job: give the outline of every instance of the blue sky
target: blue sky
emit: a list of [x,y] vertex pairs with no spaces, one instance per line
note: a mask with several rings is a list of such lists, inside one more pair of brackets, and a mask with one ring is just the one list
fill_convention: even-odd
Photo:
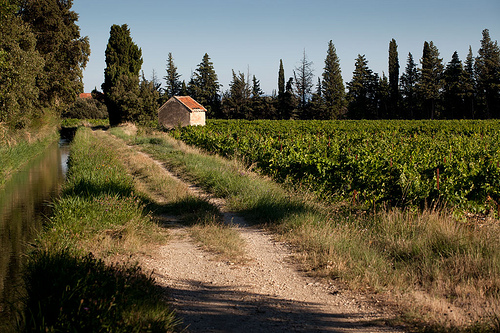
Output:
[[461,60],[465,59],[471,45],[475,57],[479,48],[483,29],[489,29],[492,40],[500,40],[500,0],[455,1],[433,0],[408,1],[404,0],[256,0],[252,1],[234,0],[140,0],[74,0],[72,9],[80,15],[78,23],[82,36],[89,36],[92,54],[84,73],[85,93],[96,87],[100,90],[105,66],[105,51],[111,25],[116,24],[129,26],[133,40],[142,49],[143,61],[143,70],[147,78],[151,78],[153,69],[161,79],[165,74],[167,56],[170,51],[182,80],[188,81],[205,53],[210,56],[223,91],[228,90],[233,70],[256,76],[267,95],[277,88],[277,76],[280,58],[283,60],[286,78],[291,77],[305,50],[308,60],[313,62],[315,81],[322,75],[328,42],[332,40],[339,56],[343,79],[347,82],[351,79],[357,54],[366,54],[368,65],[374,72],[387,75],[389,42],[394,37],[398,46],[400,73],[404,71],[409,51],[417,63],[420,59],[424,41],[434,41],[445,64],[449,62],[454,51],[458,51]]

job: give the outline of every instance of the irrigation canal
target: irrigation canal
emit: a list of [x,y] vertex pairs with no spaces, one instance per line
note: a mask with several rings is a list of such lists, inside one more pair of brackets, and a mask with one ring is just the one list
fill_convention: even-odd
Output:
[[14,174],[4,186],[0,188],[0,329],[5,325],[7,320],[13,320],[12,305],[16,305],[23,289],[22,286],[21,271],[27,248],[43,225],[50,213],[50,204],[59,193],[65,178],[69,149],[68,140],[62,138],[59,143],[56,142]]

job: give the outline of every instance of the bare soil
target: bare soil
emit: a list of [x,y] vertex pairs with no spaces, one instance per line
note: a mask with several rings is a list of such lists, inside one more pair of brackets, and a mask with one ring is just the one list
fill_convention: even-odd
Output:
[[139,260],[144,269],[152,271],[157,282],[165,288],[186,332],[404,332],[401,327],[391,327],[388,323],[396,316],[390,308],[378,305],[372,297],[344,289],[334,281],[319,281],[300,271],[294,261],[294,250],[283,243],[276,241],[271,233],[257,227],[249,226],[243,218],[230,212],[224,212],[224,200],[213,198],[194,186],[188,185],[195,195],[207,197],[219,206],[224,215],[225,221],[238,231],[246,244],[246,262],[238,264],[222,259],[215,254],[206,251],[189,236],[189,230],[174,217],[163,217],[171,235],[167,244],[159,247],[149,256],[144,256]]

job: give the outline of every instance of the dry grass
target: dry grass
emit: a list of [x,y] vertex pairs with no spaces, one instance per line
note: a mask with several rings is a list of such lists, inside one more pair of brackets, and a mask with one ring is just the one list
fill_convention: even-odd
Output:
[[224,224],[219,221],[213,221],[211,222],[195,225],[190,228],[192,237],[203,245],[205,249],[217,254],[221,259],[229,261],[233,263],[242,263],[246,262],[245,253],[245,242],[240,236],[235,226],[229,226]]

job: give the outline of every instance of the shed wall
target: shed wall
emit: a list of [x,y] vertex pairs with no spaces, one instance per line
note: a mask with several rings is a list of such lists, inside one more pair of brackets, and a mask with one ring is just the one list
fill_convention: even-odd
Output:
[[205,126],[206,122],[205,113],[204,111],[195,111],[191,113],[191,116],[190,125],[196,126],[195,125]]
[[173,128],[177,126],[186,126],[190,124],[190,112],[181,104],[174,100],[170,100],[162,106],[158,111],[159,123],[166,128]]

